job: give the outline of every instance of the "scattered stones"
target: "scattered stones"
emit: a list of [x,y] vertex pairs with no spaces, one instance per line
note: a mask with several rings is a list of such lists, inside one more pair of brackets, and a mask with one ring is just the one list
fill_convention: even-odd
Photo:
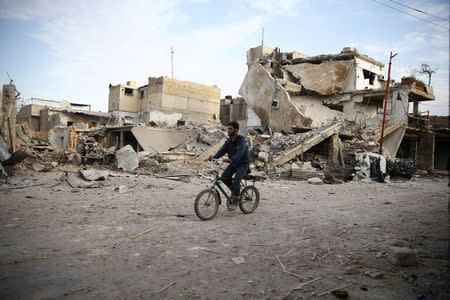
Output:
[[365,271],[364,274],[365,275],[374,279],[379,279],[384,277],[384,274],[382,272],[378,271]]
[[109,174],[110,173],[106,170],[81,170],[80,172],[85,179],[89,181],[100,180],[105,180],[108,178]]
[[246,263],[245,262],[245,258],[243,257],[235,257],[231,259],[234,263],[239,265],[240,264]]
[[34,162],[32,165],[33,170],[37,172],[41,172],[42,171],[46,168],[45,165],[42,164],[38,162]]
[[361,271],[359,271],[359,267],[357,266],[346,266],[344,269],[344,274],[349,275],[353,274],[357,274]]
[[305,162],[300,166],[295,163],[291,164],[291,175],[292,179],[305,180],[312,177],[316,176],[317,172],[316,168],[312,167],[311,162]]
[[392,253],[390,259],[391,263],[392,263],[399,266],[412,266],[416,264],[417,262],[417,252],[413,249],[408,248],[404,247],[394,247],[391,249]]
[[258,155],[258,160],[262,161],[266,163],[268,162],[269,158],[269,154],[266,152],[259,152]]
[[320,185],[324,184],[323,180],[319,178],[315,177],[311,178],[310,177],[307,181],[308,184],[319,185]]

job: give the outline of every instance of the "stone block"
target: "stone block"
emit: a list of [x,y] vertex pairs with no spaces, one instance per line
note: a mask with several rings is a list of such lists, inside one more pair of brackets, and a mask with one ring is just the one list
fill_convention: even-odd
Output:
[[292,175],[292,179],[306,180],[307,179],[315,176],[317,172],[317,171],[313,166],[312,168],[311,162],[304,162],[301,167],[294,163],[291,165]]
[[259,152],[258,155],[258,160],[263,161],[267,163],[269,159],[269,154],[266,152]]
[[324,184],[323,180],[319,178],[315,177],[311,178],[310,177],[307,181],[307,183],[315,185],[320,185]]
[[127,145],[122,148],[117,151],[116,150],[117,167],[122,169],[126,171],[131,171],[137,168],[139,164],[139,159],[136,153],[132,147],[131,145]]
[[405,247],[393,247],[391,250],[390,262],[396,265],[401,266],[412,266],[416,264],[417,262],[417,252],[416,250]]

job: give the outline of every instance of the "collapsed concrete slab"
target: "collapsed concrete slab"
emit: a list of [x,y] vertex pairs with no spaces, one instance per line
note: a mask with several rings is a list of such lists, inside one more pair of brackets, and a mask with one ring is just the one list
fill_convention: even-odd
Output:
[[316,92],[322,95],[330,95],[336,92],[342,92],[348,80],[347,79],[349,75],[350,67],[353,61],[332,61],[330,62],[324,62],[320,64],[303,63],[301,64],[285,66],[285,70],[289,71],[298,81],[303,88],[312,91]]
[[243,96],[249,107],[256,113],[263,123],[266,123],[272,131],[290,130],[292,125],[306,127],[310,126],[312,122],[311,118],[306,117],[291,101],[289,94],[286,91],[270,74],[260,63],[251,64],[238,93]]
[[341,123],[336,123],[316,130],[314,131],[308,132],[308,136],[303,140],[298,143],[298,145],[284,151],[278,155],[273,159],[273,162],[278,165],[281,165],[288,162],[292,160],[297,156],[303,153],[332,135],[339,133],[342,127]]
[[144,150],[149,152],[153,154],[170,151],[171,149],[176,147],[184,142],[189,138],[188,134],[182,131],[176,130],[161,129],[157,128],[145,127],[135,127],[130,130],[134,136]]
[[132,171],[138,167],[139,165],[139,159],[136,153],[131,145],[127,145],[122,148],[116,151],[116,155],[117,165],[118,168],[121,168],[126,171]]

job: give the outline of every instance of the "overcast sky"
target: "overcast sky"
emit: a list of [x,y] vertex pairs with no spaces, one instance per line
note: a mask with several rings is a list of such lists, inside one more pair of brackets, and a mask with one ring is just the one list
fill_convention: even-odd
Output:
[[[218,86],[224,95],[236,96],[247,69],[245,51],[260,44],[263,27],[265,32],[264,44],[271,47],[279,47],[283,52],[295,50],[308,55],[339,53],[346,46],[356,47],[359,51],[384,63],[386,76],[390,50],[399,53],[392,63],[392,77],[397,81],[425,62],[437,70],[431,79],[437,99],[420,106],[421,110],[430,110],[430,114],[449,115],[449,30],[449,22],[438,18],[449,19],[449,1],[402,1],[395,1],[429,13],[423,14],[399,5],[390,0],[376,0],[397,9],[429,21],[429,22],[404,14],[372,0],[276,0],[241,1],[176,0],[112,1],[0,0],[0,79],[3,85],[9,82],[6,72],[10,74],[22,96],[92,104],[94,110],[107,111],[109,84],[125,83],[129,79],[141,86],[147,83],[148,77],[171,76],[170,47],[174,46],[174,78]],[[428,78],[421,76],[422,81],[428,82]]]

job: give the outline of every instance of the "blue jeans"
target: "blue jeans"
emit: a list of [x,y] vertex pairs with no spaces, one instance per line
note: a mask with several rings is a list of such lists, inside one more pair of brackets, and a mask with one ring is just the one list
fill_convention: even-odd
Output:
[[[240,193],[240,183],[242,179],[246,174],[248,167],[249,169],[249,165],[247,162],[246,164],[240,165],[235,165],[231,164],[226,168],[222,174],[221,179],[224,184],[231,190],[233,198],[234,197],[239,197]],[[234,173],[234,179],[233,181],[232,177]]]

